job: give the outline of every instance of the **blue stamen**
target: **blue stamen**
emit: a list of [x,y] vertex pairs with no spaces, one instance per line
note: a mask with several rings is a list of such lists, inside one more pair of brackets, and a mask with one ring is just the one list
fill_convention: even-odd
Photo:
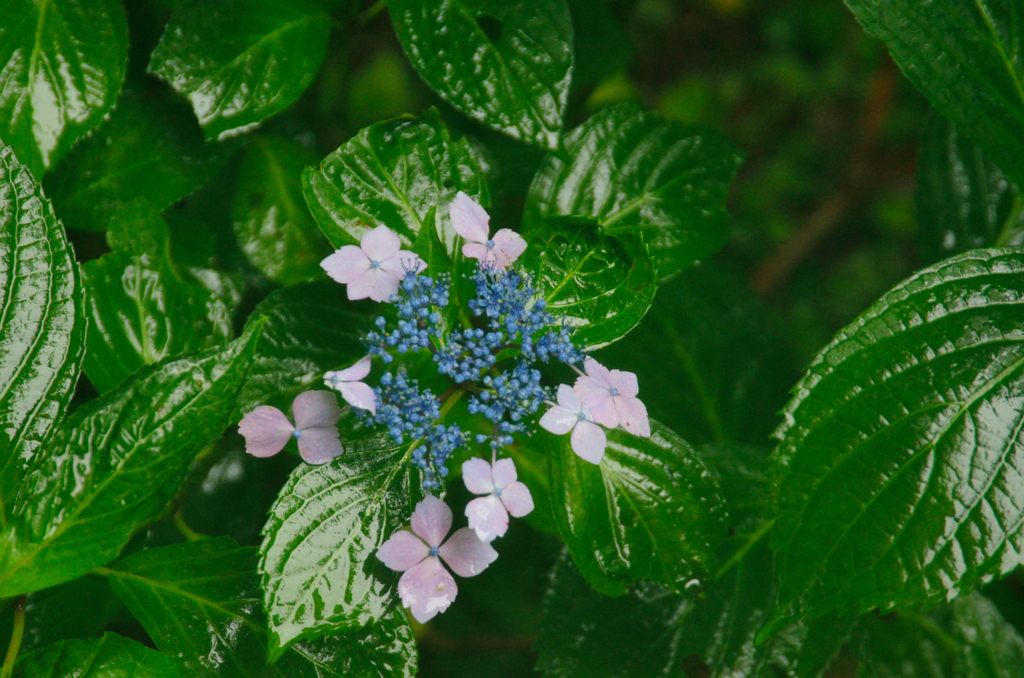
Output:
[[301,435],[302,431],[297,429],[293,431],[292,436],[293,438],[298,439],[302,436]]
[[439,548],[437,547],[431,547],[429,551],[429,556],[436,557],[439,555]]

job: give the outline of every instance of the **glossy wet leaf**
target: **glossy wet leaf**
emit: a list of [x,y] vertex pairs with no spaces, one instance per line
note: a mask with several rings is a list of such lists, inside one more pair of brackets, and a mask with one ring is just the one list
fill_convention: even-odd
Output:
[[[172,356],[224,343],[232,336],[229,309],[207,289],[181,272],[170,258],[169,234],[166,225],[159,217],[150,216],[124,222],[115,222],[108,233],[113,251],[86,263],[83,268],[84,283],[87,290],[89,323],[87,347],[83,368],[91,383],[102,393],[109,391],[143,366],[153,364]],[[135,238],[138,242],[118,242],[117,238]]]
[[599,225],[601,233],[620,239],[638,255],[649,252],[659,278],[668,277],[720,248],[727,240],[729,219],[725,208],[729,187],[741,160],[734,149],[714,132],[692,128],[660,118],[633,105],[622,105],[602,110],[566,136],[563,149],[550,153],[541,165],[529,189],[524,215],[524,231],[544,229],[550,221],[566,220]]
[[715,550],[724,536],[722,502],[712,475],[691,447],[669,429],[652,421],[652,437],[645,439],[617,431],[609,432],[606,453],[599,466],[583,460],[570,450],[569,436],[556,436],[541,430],[529,442],[549,456],[551,467],[551,501],[555,522],[577,567],[595,589],[608,594],[621,594],[628,583],[648,579],[681,590],[690,582],[706,578],[715,561]]
[[41,650],[22,656],[17,665],[18,675],[27,678],[49,678],[55,676],[73,676],[77,678],[175,678],[180,675],[175,660],[138,642],[114,633],[107,633],[99,638],[61,641]]
[[305,645],[296,643],[272,666],[267,665],[265,621],[261,606],[257,572],[258,553],[255,547],[243,547],[224,537],[190,542],[141,551],[104,570],[118,595],[122,598],[161,651],[179,659],[184,673],[190,676],[238,675],[243,676],[410,676],[415,674],[416,650],[410,627],[403,617],[397,613],[365,629]]
[[233,148],[229,146],[204,143],[200,132],[187,107],[163,92],[148,89],[126,91],[119,101],[115,112],[105,124],[76,148],[47,180],[46,187],[61,218],[70,229],[105,230],[112,219],[125,210],[136,210],[139,204],[148,204],[155,214],[205,184],[221,167]]
[[402,118],[378,123],[364,129],[325,158],[318,166],[309,168],[303,174],[303,191],[307,203],[322,232],[335,247],[359,242],[363,234],[382,223],[400,235],[406,247],[412,245],[424,228],[432,228],[449,253],[453,252],[457,236],[448,218],[448,206],[460,189],[487,206],[488,193],[484,175],[466,141],[453,139],[435,111],[429,111],[420,119]]
[[1020,667],[1024,666],[1024,640],[1016,629],[1002,617],[994,605],[982,595],[975,593],[953,602],[950,606],[931,613],[909,612],[886,618],[867,617],[860,626],[858,652],[860,663],[857,675],[872,678],[979,678],[983,677],[1006,678],[1018,675]]
[[968,139],[950,122],[938,115],[932,115],[925,128],[921,142],[916,200],[919,224],[922,230],[921,248],[927,260],[935,260],[978,247],[1024,245],[1024,199],[1019,190],[987,156],[982,150]]
[[0,597],[30,592],[71,580],[115,558],[134,531],[157,517],[177,489],[194,457],[225,430],[254,353],[257,328],[225,348],[210,350],[143,369],[113,391],[79,408],[65,421],[43,453],[38,453],[13,499],[11,521],[0,533]]
[[0,143],[0,309],[0,417],[0,529],[10,518],[10,502],[23,478],[25,467],[46,442],[67,407],[78,377],[85,337],[84,293],[79,277],[79,269],[63,229],[41,189],[28,170],[16,160],[13,149]]
[[396,446],[382,433],[363,440],[344,439],[345,453],[339,460],[320,466],[302,465],[295,469],[270,511],[261,548],[260,574],[270,633],[270,657],[275,658],[296,641],[320,635],[355,629],[385,618],[397,603],[396,577],[373,556],[378,548],[392,533],[407,522],[418,497],[420,480],[413,470],[409,445]]
[[624,336],[638,324],[652,304],[657,287],[651,264],[647,257],[633,257],[614,239],[600,235],[592,226],[569,224],[552,224],[523,232],[529,246],[521,258],[521,267],[532,275],[535,286],[545,299],[551,313],[574,328],[573,339],[578,347],[591,349],[611,343]]
[[943,602],[1021,564],[1024,515],[1021,475],[1024,471],[1024,335],[1021,323],[1024,307],[1024,249],[976,250],[924,269],[891,290],[833,339],[814,361],[796,388],[777,434],[781,481],[778,493],[779,514],[774,543],[779,558],[780,620],[801,612],[815,615],[831,609],[852,612]]
[[294,103],[314,78],[324,57],[331,21],[314,3],[301,0],[223,0],[213,3],[196,1],[181,4],[174,12],[150,60],[148,71],[160,78],[189,100],[207,138],[220,139],[245,132]]
[[303,199],[301,191],[301,173],[306,166],[315,163],[315,156],[302,145],[283,137],[260,136],[251,140],[241,160],[232,207],[232,221],[239,244],[250,262],[270,279],[288,285],[323,276],[319,263],[331,250],[318,230]]
[[57,163],[80,138],[98,126],[113,106],[124,79],[128,56],[128,28],[124,10],[119,0],[13,0],[6,3],[0,13],[0,138],[12,146],[21,161],[38,177]]
[[521,140],[552,148],[557,144],[566,107],[573,63],[572,24],[565,0],[390,0],[388,7],[395,31],[412,65],[427,84],[451,105],[463,113],[491,127]]
[[868,32],[883,41],[905,74],[942,114],[954,122],[963,133],[978,143],[1003,170],[1018,183],[1024,182],[1024,7],[1015,0],[936,0],[932,2],[890,2],[886,0],[845,0]]

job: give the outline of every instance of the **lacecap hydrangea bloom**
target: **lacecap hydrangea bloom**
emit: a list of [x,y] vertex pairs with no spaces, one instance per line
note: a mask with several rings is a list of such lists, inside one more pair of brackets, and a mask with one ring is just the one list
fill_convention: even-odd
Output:
[[[344,246],[321,262],[329,277],[346,286],[349,299],[366,299],[387,304],[364,338],[367,354],[348,367],[325,373],[323,383],[356,411],[362,422],[409,448],[409,460],[419,471],[425,495],[410,517],[410,529],[396,532],[377,550],[377,559],[401,575],[398,590],[402,603],[422,623],[447,609],[457,596],[457,585],[449,570],[464,578],[479,574],[498,557],[492,543],[507,533],[510,519],[528,515],[535,507],[528,486],[518,480],[514,460],[500,457],[518,436],[530,436],[540,428],[557,435],[569,435],[571,449],[586,462],[600,464],[607,444],[606,429],[620,428],[637,436],[650,436],[650,426],[635,374],[603,366],[573,345],[571,329],[551,314],[530,277],[514,266],[528,245],[519,234],[504,228],[491,235],[489,214],[474,200],[460,191],[448,208],[452,226],[462,240],[461,255],[478,263],[465,280],[453,281],[448,274],[427,275],[425,263],[414,252],[403,250],[398,235],[383,225],[366,232],[358,246]],[[248,453],[261,457],[277,454],[295,437],[302,458],[309,463],[344,462],[337,424],[340,414],[336,397],[325,391],[308,391],[295,398],[292,422],[277,409],[261,405],[245,415],[239,426]],[[445,539],[452,526],[452,510],[440,499],[453,455],[460,456],[463,483],[475,497],[464,509],[468,525]],[[542,378],[545,365],[564,363],[579,375],[573,384],[547,385]],[[471,293],[462,307],[453,308],[452,282],[465,282]],[[453,421],[452,408],[464,397],[466,405],[461,421]],[[473,455],[482,451],[491,460]]]

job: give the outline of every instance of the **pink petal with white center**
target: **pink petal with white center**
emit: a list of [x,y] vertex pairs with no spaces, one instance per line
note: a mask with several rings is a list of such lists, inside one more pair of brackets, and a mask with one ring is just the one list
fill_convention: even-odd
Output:
[[[475,534],[475,538],[483,542],[489,542],[498,537],[504,536],[507,531],[509,522],[508,513],[502,501],[492,495],[472,499],[466,506],[465,511],[469,527]],[[456,568],[457,573],[461,574]]]
[[494,487],[500,490],[508,486],[517,480],[517,475],[514,462],[510,459],[498,459],[493,465],[491,470]]
[[489,544],[485,543],[478,538],[474,531],[468,528],[461,528],[454,533],[451,538],[439,548],[440,556],[447,565],[458,575],[464,577],[472,577],[482,572],[497,559],[498,554]]
[[475,259],[481,262],[481,266],[494,265],[494,256],[493,251],[486,247],[486,245],[477,243],[465,243],[462,249],[463,254],[466,258]]
[[485,460],[478,458],[472,458],[463,463],[462,468],[462,472],[463,480],[468,490],[473,494],[488,495],[494,491],[494,485],[492,480],[491,465]]
[[618,390],[619,395],[630,397],[636,397],[639,391],[637,376],[632,372],[617,370],[611,370],[610,374],[611,378],[611,385]]
[[587,375],[596,381],[602,386],[609,389],[612,385],[611,371],[592,358],[589,357],[584,360],[584,369]]
[[429,556],[429,547],[417,536],[406,530],[398,530],[376,551],[376,557],[390,569],[400,572],[408,570],[421,562]]
[[427,496],[417,504],[411,518],[412,531],[431,547],[438,547],[450,530],[452,522],[452,513],[449,507],[439,499],[431,495]]
[[488,239],[489,229],[489,215],[476,201],[460,190],[449,207],[449,213],[453,227],[458,234],[467,241],[484,242]]
[[496,269],[503,270],[518,259],[527,247],[526,241],[517,233],[509,229],[501,229],[495,235],[493,239],[496,259]]
[[599,464],[604,455],[607,442],[607,438],[603,429],[595,423],[585,421],[581,421],[574,430],[570,439],[572,449],[579,457],[593,464]]
[[377,302],[388,302],[399,289],[401,279],[380,269],[370,269],[346,286],[347,295],[350,300],[356,300],[368,298]]
[[320,265],[327,275],[337,282],[347,284],[356,279],[370,267],[370,261],[360,247],[349,245],[339,249],[321,261]]
[[372,414],[376,414],[376,396],[372,388],[368,385],[362,382],[343,382],[338,385],[338,389],[345,401],[355,408],[366,410]]
[[369,375],[371,368],[371,358],[368,354],[349,367],[334,373],[340,381],[360,381]]
[[534,507],[532,496],[527,486],[521,482],[517,481],[512,483],[502,490],[500,500],[510,515],[517,518],[521,518],[533,511]]
[[401,242],[397,234],[386,226],[381,225],[364,234],[360,243],[360,247],[369,259],[381,262],[396,255],[401,250]]
[[399,580],[398,591],[403,605],[410,610],[414,618],[420,623],[424,623],[446,610],[456,598],[458,590],[455,580],[442,565],[437,557],[430,556],[406,571]]
[[314,427],[332,427],[336,425],[340,417],[341,412],[337,404],[335,396],[328,391],[313,390],[300,393],[293,401],[291,407],[296,429],[303,430]]
[[343,450],[338,431],[334,425],[329,427],[314,427],[299,431],[298,444],[300,455],[305,462],[314,465],[324,464],[341,455]]
[[278,408],[267,406],[259,406],[245,415],[240,422],[238,428],[239,433],[245,438],[246,452],[254,457],[265,458],[275,455],[282,450],[293,433],[294,427],[284,414]]
[[648,415],[646,408],[640,400],[634,397],[615,398],[621,427],[629,433],[642,437],[649,437],[651,433]]

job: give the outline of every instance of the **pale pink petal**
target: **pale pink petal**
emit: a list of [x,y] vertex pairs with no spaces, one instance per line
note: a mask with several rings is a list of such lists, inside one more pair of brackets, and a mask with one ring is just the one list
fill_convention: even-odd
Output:
[[482,243],[488,239],[489,229],[489,215],[478,203],[460,190],[449,207],[449,213],[453,227],[458,234],[466,240]]
[[[469,528],[473,530],[477,539],[484,542],[489,542],[498,537],[504,536],[507,531],[509,522],[508,513],[501,500],[491,495],[484,497],[479,497],[470,501],[467,505],[465,511]],[[463,574],[457,569],[453,566],[457,573]],[[446,553],[442,548],[442,554]]]
[[405,572],[401,577],[398,584],[398,592],[404,606],[410,610],[414,618],[420,623],[424,623],[446,610],[456,598],[458,590],[456,582],[436,557],[428,557],[421,562]]
[[574,430],[570,440],[573,451],[581,458],[593,464],[598,464],[604,456],[607,440],[604,430],[599,426],[591,422],[581,421]]
[[401,248],[401,242],[397,234],[386,226],[381,225],[366,233],[361,240],[360,247],[369,259],[381,262],[394,256]]
[[616,428],[619,424],[618,412],[615,406],[615,399],[606,393],[604,398],[589,405],[590,418],[595,422],[609,428]]
[[338,429],[333,425],[329,427],[316,427],[299,430],[298,445],[300,455],[305,462],[316,465],[326,463],[339,456],[344,452],[340,439]]
[[503,270],[519,258],[520,255],[525,251],[527,244],[525,240],[517,233],[509,229],[501,229],[495,235],[493,239],[496,253],[496,266],[499,270]]
[[578,420],[578,414],[568,410],[560,406],[552,406],[541,418],[539,422],[540,426],[546,430],[557,435],[563,435],[572,430]]
[[638,382],[636,374],[631,372],[619,370],[610,370],[611,385],[618,390],[620,396],[635,397],[639,391]]
[[493,465],[491,470],[494,487],[501,490],[517,480],[517,476],[516,469],[513,460],[507,458],[497,460]]
[[588,376],[582,376],[576,379],[574,386],[574,392],[578,397],[581,404],[591,408],[593,408],[601,402],[611,397],[609,387],[594,379]]
[[368,298],[374,301],[381,302],[387,302],[398,291],[401,279],[380,269],[375,270],[371,269],[347,285],[348,299],[353,300]]
[[462,251],[465,258],[475,259],[483,263],[489,259],[493,260],[493,254],[484,244],[472,243],[467,243],[463,245]]
[[651,433],[648,415],[646,408],[640,400],[634,397],[615,397],[620,426],[629,433],[643,437],[649,437]]
[[584,360],[584,369],[587,375],[596,381],[601,385],[607,389],[612,386],[610,370],[605,367],[592,358],[589,357]]
[[366,410],[372,414],[376,414],[376,396],[372,388],[368,385],[362,382],[343,382],[338,385],[338,389],[345,401],[355,408]]
[[336,425],[340,417],[341,412],[334,395],[328,391],[312,390],[301,393],[293,400],[291,408],[295,423],[295,428],[302,430],[313,427],[332,427]]
[[478,458],[472,458],[463,463],[462,468],[463,480],[468,490],[473,494],[488,495],[492,493],[495,489],[493,484],[490,464],[485,460]]
[[340,381],[361,381],[370,373],[371,367],[371,357],[368,355],[362,358],[351,366],[335,373]]
[[370,261],[363,251],[357,246],[348,245],[339,249],[321,261],[320,267],[335,281],[346,285],[370,268]]
[[[490,545],[481,541],[477,536],[474,531],[468,528],[461,528],[454,533],[450,539],[441,546],[439,550],[441,558],[457,575],[464,577],[472,577],[482,572],[497,559],[498,554]],[[505,512],[503,506],[500,511]]]
[[387,259],[381,261],[381,269],[388,273],[402,279],[408,272],[419,273],[426,269],[427,265],[418,255],[413,252],[402,250]]
[[426,542],[429,547],[438,547],[451,528],[452,520],[452,513],[449,507],[441,500],[431,495],[427,496],[417,504],[411,518],[411,525],[413,532]]
[[564,408],[572,412],[578,412],[582,410],[582,403],[576,390],[565,383],[558,386],[557,397],[557,402]]
[[239,423],[238,431],[245,439],[247,453],[253,456],[263,458],[272,456],[280,452],[293,434],[294,428],[285,415],[278,408],[267,406],[259,406],[246,414]]
[[417,536],[406,530],[398,530],[376,551],[376,557],[390,569],[400,572],[407,570],[423,561],[429,554],[429,547]]
[[534,507],[532,496],[527,486],[521,482],[517,481],[512,483],[502,490],[500,498],[501,501],[510,515],[517,518],[523,517],[533,511]]

